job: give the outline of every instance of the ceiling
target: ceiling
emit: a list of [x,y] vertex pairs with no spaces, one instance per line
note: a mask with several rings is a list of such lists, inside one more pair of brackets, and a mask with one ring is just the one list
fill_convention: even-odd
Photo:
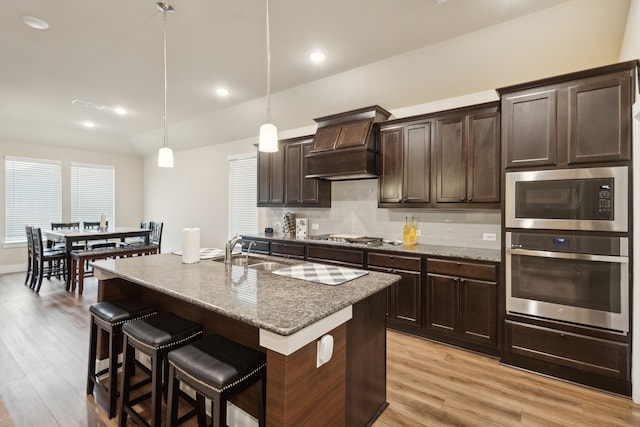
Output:
[[[162,144],[163,86],[162,61],[162,14],[152,0],[113,0],[108,2],[93,0],[2,0],[0,51],[0,140],[60,146],[126,154],[149,155]],[[435,0],[295,0],[271,0],[272,94],[297,91],[302,103],[313,104],[313,99],[303,97],[305,85],[389,58],[429,46],[562,4],[568,0],[449,0],[441,4]],[[266,73],[265,0],[171,0],[175,11],[167,16],[168,100],[169,144],[175,150],[256,136],[265,115]],[[193,119],[210,116],[231,117],[223,133],[214,132],[191,143],[185,138],[171,138],[172,129],[187,128]],[[282,128],[279,119],[289,127],[313,125],[313,115],[287,120],[287,114],[280,105],[273,113],[274,122]],[[20,15],[32,15],[44,20],[51,26],[46,30],[35,30],[21,23]],[[325,51],[328,59],[322,64],[312,64],[307,55],[316,48]],[[74,98],[107,107],[101,110],[71,103]],[[129,111],[125,117],[113,114],[112,107],[123,106]],[[228,88],[230,96],[219,98],[214,91],[220,86]],[[97,126],[86,130],[81,123],[91,119]],[[398,106],[411,105],[412,99],[397,99]],[[297,105],[288,107],[292,112],[299,109]]]

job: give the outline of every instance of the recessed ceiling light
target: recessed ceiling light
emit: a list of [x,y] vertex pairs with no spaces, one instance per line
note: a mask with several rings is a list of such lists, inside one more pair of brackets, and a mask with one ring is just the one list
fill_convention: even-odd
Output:
[[325,53],[318,51],[314,52],[313,51],[310,55],[310,59],[314,62],[318,63],[323,62],[326,58],[326,57]]
[[32,28],[40,30],[44,30],[49,28],[49,24],[43,20],[40,19],[36,17],[25,15],[24,15],[19,18],[21,19],[23,23]]
[[95,128],[95,123],[90,121],[85,121],[84,123],[83,121],[83,126],[87,128]]
[[229,90],[225,88],[219,87],[221,88],[217,88],[216,91],[217,95],[221,97],[225,97],[229,95]]
[[115,107],[113,110],[116,114],[121,115],[125,115],[127,114],[127,110],[125,108],[121,107]]

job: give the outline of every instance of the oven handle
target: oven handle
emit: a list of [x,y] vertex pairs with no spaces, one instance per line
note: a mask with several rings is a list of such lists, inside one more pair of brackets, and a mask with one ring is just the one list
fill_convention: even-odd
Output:
[[554,252],[534,250],[518,249],[514,249],[506,248],[506,254],[551,258],[570,259],[576,260],[597,261],[619,263],[623,264],[628,263],[628,257],[620,256],[595,255],[591,254]]

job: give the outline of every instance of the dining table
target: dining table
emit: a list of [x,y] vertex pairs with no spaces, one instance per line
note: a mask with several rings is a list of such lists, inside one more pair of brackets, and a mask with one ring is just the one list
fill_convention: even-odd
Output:
[[146,228],[121,226],[105,230],[97,229],[71,229],[49,230],[43,230],[43,234],[48,241],[65,244],[66,262],[66,268],[67,272],[66,279],[66,289],[71,290],[72,277],[73,273],[71,267],[71,252],[75,243],[96,240],[107,240],[118,239],[123,242],[125,238],[140,237],[144,238],[144,243],[149,245],[150,234],[151,230]]

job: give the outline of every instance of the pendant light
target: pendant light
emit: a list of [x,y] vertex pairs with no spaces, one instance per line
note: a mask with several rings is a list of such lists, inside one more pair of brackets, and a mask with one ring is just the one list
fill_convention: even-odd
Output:
[[271,70],[270,40],[269,21],[269,0],[266,0],[266,35],[267,57],[267,103],[266,114],[267,122],[260,127],[259,146],[259,151],[264,152],[278,152],[278,139],[276,126],[271,123],[270,92]]
[[166,25],[167,13],[174,10],[172,6],[163,2],[157,2],[156,4],[159,10],[163,11],[163,54],[164,76],[164,105],[163,126],[164,140],[163,147],[159,149],[158,156],[158,167],[172,168],[174,166],[173,155],[173,151],[168,147],[167,122],[167,61],[166,44],[167,46],[166,38]]

